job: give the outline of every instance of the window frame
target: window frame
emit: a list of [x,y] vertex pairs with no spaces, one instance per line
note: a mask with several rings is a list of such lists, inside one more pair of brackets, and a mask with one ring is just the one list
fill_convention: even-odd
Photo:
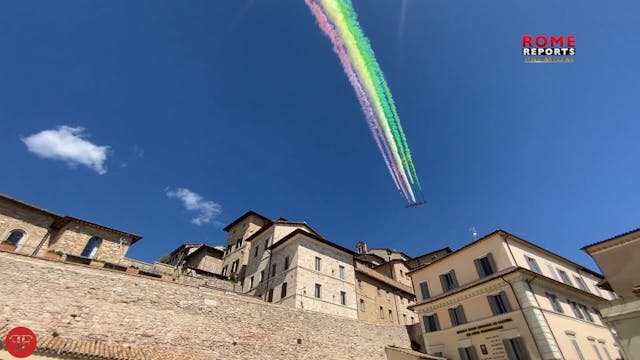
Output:
[[541,269],[535,258],[531,256],[525,254],[524,256],[528,266],[530,270],[539,274],[543,274]]
[[322,285],[317,283],[315,285],[314,292],[314,296],[315,298],[320,299],[322,298]]
[[453,269],[448,272],[443,274],[440,274],[440,278],[442,289],[443,287],[443,292],[447,292],[457,288],[459,286],[455,272]]
[[[483,278],[491,275],[497,273],[497,266],[493,257],[492,253],[487,253],[486,255],[480,258],[474,260],[474,262],[479,278]],[[485,269],[488,268],[488,272],[487,269]]]
[[419,283],[420,293],[422,297],[422,299],[428,299],[432,296],[430,296],[430,291],[428,281],[423,281]]
[[423,326],[425,333],[433,332],[441,330],[439,321],[437,313],[433,312],[435,313],[428,315],[423,315]]

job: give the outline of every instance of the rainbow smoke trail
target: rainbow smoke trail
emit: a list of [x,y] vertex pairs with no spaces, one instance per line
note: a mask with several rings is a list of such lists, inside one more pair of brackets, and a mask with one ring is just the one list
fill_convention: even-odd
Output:
[[382,155],[396,186],[411,205],[422,200],[421,187],[412,160],[405,135],[402,129],[395,105],[389,88],[368,41],[361,30],[357,17],[350,0],[305,0],[321,29],[330,39],[351,84],[355,91],[375,141]]

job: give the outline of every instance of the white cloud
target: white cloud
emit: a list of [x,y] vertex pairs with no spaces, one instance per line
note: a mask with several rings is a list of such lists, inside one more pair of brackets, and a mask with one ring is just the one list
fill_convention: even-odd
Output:
[[40,157],[48,159],[61,160],[66,162],[72,166],[82,165],[86,166],[100,174],[105,174],[107,171],[105,163],[109,146],[98,146],[85,139],[86,135],[82,127],[59,126],[57,129],[45,130],[21,139],[26,145],[29,151]]
[[212,201],[203,199],[201,195],[197,194],[186,188],[178,188],[174,190],[167,189],[166,194],[169,198],[176,198],[181,200],[186,209],[191,211],[195,211],[199,213],[199,215],[191,220],[195,225],[203,225],[209,223],[222,212],[222,206]]

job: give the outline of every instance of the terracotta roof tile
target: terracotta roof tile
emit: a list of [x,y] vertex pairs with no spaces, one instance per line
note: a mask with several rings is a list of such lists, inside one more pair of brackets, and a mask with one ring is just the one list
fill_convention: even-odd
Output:
[[[115,345],[110,345],[104,342],[95,340],[76,339],[67,337],[45,335],[38,338],[36,353],[45,354],[58,354],[76,357],[88,358],[98,360],[146,360],[150,359],[159,360],[198,360],[202,358],[192,355],[185,355],[134,347]],[[0,326],[0,338],[4,338],[10,327],[5,324]],[[4,348],[4,344],[0,340],[0,349]]]

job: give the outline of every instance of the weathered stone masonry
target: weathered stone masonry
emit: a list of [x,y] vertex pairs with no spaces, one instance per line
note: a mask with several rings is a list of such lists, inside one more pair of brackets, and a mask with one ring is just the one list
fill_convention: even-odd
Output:
[[246,359],[251,358],[272,359],[385,359],[384,346],[391,345],[409,348],[409,340],[404,326],[380,325],[266,303],[261,300],[233,293],[172,283],[140,276],[0,252],[0,310],[0,321],[11,326],[28,326],[40,336],[55,332],[64,337],[104,341],[108,343],[145,348],[163,349],[210,359]]

